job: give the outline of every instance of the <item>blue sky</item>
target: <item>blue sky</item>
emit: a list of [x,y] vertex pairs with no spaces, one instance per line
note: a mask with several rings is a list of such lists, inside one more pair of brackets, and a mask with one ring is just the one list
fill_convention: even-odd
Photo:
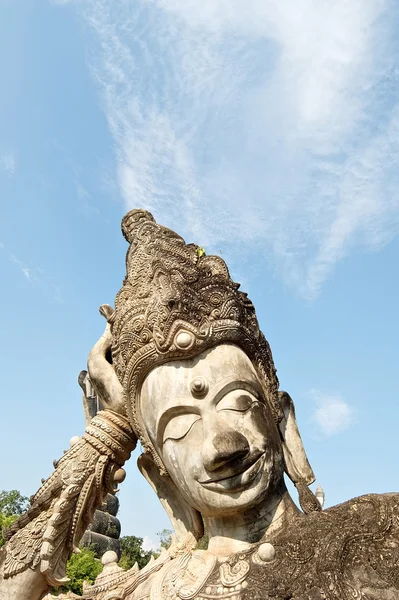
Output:
[[[300,0],[202,0],[44,1],[0,0],[0,57],[2,80],[0,99],[0,245],[2,337],[2,398],[0,452],[2,459],[0,489],[16,488],[30,496],[74,435],[82,433],[83,417],[77,377],[104,325],[96,309],[112,301],[123,279],[125,246],[119,223],[125,211],[136,206],[152,210],[157,220],[227,260],[234,277],[254,301],[262,329],[271,343],[282,388],[292,395],[307,453],[330,505],[367,492],[397,491],[398,356],[399,154],[398,52],[399,6],[394,0]],[[156,540],[156,533],[169,524],[157,500],[138,472],[132,457],[120,495],[123,532]]]

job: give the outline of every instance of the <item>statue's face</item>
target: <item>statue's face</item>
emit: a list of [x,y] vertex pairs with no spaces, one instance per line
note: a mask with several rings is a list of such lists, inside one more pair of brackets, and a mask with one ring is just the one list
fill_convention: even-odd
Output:
[[175,361],[156,368],[147,376],[142,388],[141,405],[142,416],[152,443],[164,462],[169,474],[189,504],[205,515],[228,514],[242,510],[261,501],[276,489],[283,477],[282,449],[277,428],[268,406],[258,377],[249,359],[243,351],[236,346],[225,344],[204,352],[195,359],[184,361]]

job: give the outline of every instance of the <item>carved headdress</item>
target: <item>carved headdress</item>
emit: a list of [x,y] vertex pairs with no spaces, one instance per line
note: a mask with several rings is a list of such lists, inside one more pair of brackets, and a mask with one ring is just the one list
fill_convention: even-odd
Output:
[[124,388],[127,413],[136,432],[146,450],[151,452],[162,471],[162,466],[143,427],[140,412],[140,388],[145,377],[155,366],[177,359],[192,358],[209,348],[222,343],[232,343],[242,348],[256,367],[264,386],[265,395],[277,423],[282,417],[281,409],[277,399],[278,381],[269,344],[260,330],[253,304],[232,280],[225,262],[220,257],[204,255],[201,248],[193,244],[186,244],[183,239],[174,232],[156,223],[152,215],[145,210],[132,210],[122,220],[122,233],[130,245],[126,258],[126,277],[115,301],[115,311],[111,319],[113,341],[112,356],[117,375]]

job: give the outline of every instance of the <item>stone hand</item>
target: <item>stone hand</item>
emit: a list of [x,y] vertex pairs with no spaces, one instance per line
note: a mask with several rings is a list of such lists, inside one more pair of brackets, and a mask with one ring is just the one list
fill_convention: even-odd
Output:
[[88,370],[91,382],[104,408],[125,415],[125,412],[122,387],[117,377],[114,367],[110,361],[112,338],[110,325],[108,321],[114,310],[108,305],[102,305],[99,310],[101,315],[107,319],[107,324],[104,332],[97,342],[90,351],[88,359]]

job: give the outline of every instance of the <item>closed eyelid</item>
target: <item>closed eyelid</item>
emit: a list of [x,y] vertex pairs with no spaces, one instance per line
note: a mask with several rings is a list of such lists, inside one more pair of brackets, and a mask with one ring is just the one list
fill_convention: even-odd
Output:
[[261,387],[259,383],[253,381],[247,380],[241,380],[237,381],[228,382],[225,386],[221,387],[215,396],[214,402],[216,406],[226,397],[232,393],[239,395],[243,395],[248,394],[254,397],[254,400],[263,401],[263,392]]
[[174,406],[166,410],[161,416],[158,422],[157,427],[157,434],[156,436],[158,445],[161,447],[163,443],[164,439],[164,433],[167,427],[171,420],[179,416],[184,415],[195,415],[199,417],[199,410],[195,406],[189,405],[177,405],[179,406]]
[[167,424],[164,430],[163,435],[163,444],[168,439],[179,440],[185,437],[189,432],[197,421],[201,419],[200,415],[193,413],[189,414],[184,414],[173,417]]
[[216,409],[218,412],[228,410],[239,412],[245,412],[251,408],[254,404],[258,402],[258,398],[253,395],[253,394],[239,390],[235,390],[234,392],[230,392],[221,399],[217,405]]

